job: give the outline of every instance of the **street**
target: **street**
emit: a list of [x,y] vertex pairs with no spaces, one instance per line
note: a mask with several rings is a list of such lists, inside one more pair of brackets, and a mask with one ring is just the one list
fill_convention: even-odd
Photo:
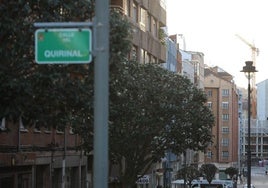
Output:
[[[265,167],[252,167],[251,174],[252,174],[251,177],[251,182],[254,186],[255,184],[255,188],[267,188],[268,186],[268,175],[265,174]],[[243,183],[244,184],[238,184],[238,188],[243,188],[243,185],[247,183],[246,177],[245,176]]]

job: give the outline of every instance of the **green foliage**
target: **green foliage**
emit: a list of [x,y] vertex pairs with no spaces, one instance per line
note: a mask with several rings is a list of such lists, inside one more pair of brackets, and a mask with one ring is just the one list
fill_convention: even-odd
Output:
[[[117,66],[115,65],[119,62],[125,62],[127,61],[127,57],[132,47],[132,42],[131,44],[132,36],[132,26],[130,22],[118,12],[115,10],[116,11],[111,11],[110,22],[110,64],[113,66]],[[111,67],[111,68],[115,68],[116,67]]]
[[[41,121],[45,120],[50,126],[52,120],[56,125],[60,115],[60,120],[66,119],[60,123],[65,123],[70,115],[65,113],[74,111],[73,106],[69,106],[68,96],[63,93],[73,93],[74,90],[78,92],[73,95],[79,95],[78,88],[84,90],[88,88],[83,88],[83,82],[78,86],[74,84],[79,83],[72,78],[72,72],[80,72],[81,67],[75,66],[51,65],[37,65],[34,61],[34,29],[33,22],[58,21],[86,21],[89,17],[89,13],[90,2],[85,0],[73,1],[33,1],[25,0],[17,1],[11,0],[9,1],[3,0],[0,6],[0,16],[1,20],[0,29],[0,51],[1,55],[0,64],[0,74],[1,78],[0,99],[1,104],[0,109],[0,117],[6,116],[16,120],[18,116],[22,116],[27,119],[31,119]],[[80,73],[84,76],[88,67],[84,67],[84,71]]]
[[230,167],[225,169],[225,174],[229,175],[232,180],[233,176],[238,174],[238,169],[233,167]]
[[[112,98],[111,91],[115,88],[112,84],[117,78],[115,77],[123,75],[120,71],[121,69],[122,62],[126,61],[127,57],[132,45],[130,41],[131,39],[131,26],[128,20],[119,13],[115,11],[111,11],[110,14],[110,53],[110,107],[109,112],[110,110],[110,117],[114,110],[111,104],[113,103]],[[92,119],[93,113],[93,109],[91,108],[89,120],[91,120],[87,123],[83,123],[79,124],[75,127],[75,131],[84,138],[83,141],[83,148],[86,152],[90,152],[92,150],[93,136],[93,132],[92,127],[93,123]],[[91,63],[89,69],[89,75],[94,75],[94,63]],[[89,80],[91,79],[91,82],[86,82],[86,84],[90,85],[92,91],[93,89],[93,81],[91,76]],[[91,103],[93,99],[93,90],[88,99]],[[112,142],[111,136],[109,141]],[[124,83],[120,83],[121,85]],[[110,123],[111,125],[111,120]]]
[[217,167],[213,164],[203,164],[200,169],[200,171],[207,180],[209,183],[210,184],[215,176],[216,172],[218,171]]
[[183,179],[191,185],[191,184],[194,179],[197,179],[200,175],[200,173],[197,167],[193,165],[189,165],[191,166],[187,166],[181,169],[177,172],[177,178],[182,179]]
[[166,41],[167,35],[164,30],[165,29],[161,28],[158,30],[158,36],[159,40],[162,45],[166,45]]
[[[0,64],[0,79],[1,83],[0,92],[0,117],[4,116],[17,122],[19,116],[23,117],[24,124],[31,126],[36,122],[41,126],[45,126],[62,127],[68,124],[74,127],[79,124],[87,124],[87,130],[92,133],[93,95],[93,76],[88,74],[89,65],[39,65],[34,62],[34,32],[36,28],[32,25],[36,22],[86,21],[90,19],[94,7],[91,1],[85,0],[73,1],[69,0],[65,1],[35,1],[25,0],[17,1],[11,0],[9,1],[3,0],[0,5],[0,16],[1,20],[0,27],[0,51],[1,55]],[[90,144],[86,146],[92,151],[92,139],[88,139]]]
[[170,149],[173,153],[180,154],[187,149],[202,150],[210,140],[211,136],[211,130],[214,120],[209,109],[203,104],[206,100],[204,92],[194,87],[189,80],[178,75],[165,70],[158,65],[152,64],[126,63],[118,63],[116,71],[111,72],[112,79],[110,85],[110,158],[113,163],[120,165],[123,160],[125,171],[122,172],[121,177],[123,181],[135,182],[136,174],[144,174],[152,164],[163,156],[166,149]]

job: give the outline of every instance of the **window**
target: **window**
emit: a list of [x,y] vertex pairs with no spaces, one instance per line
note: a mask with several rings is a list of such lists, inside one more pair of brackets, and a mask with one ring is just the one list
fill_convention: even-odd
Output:
[[229,127],[222,127],[222,133],[224,134],[228,134],[229,132]]
[[137,4],[135,3],[133,3],[133,17],[132,17],[134,22],[138,23],[138,11]]
[[146,26],[147,12],[145,9],[141,8],[140,9],[140,26],[141,30],[145,32],[146,30]]
[[29,132],[27,131],[29,130],[24,127],[22,117],[19,117],[19,122],[20,132]]
[[222,146],[229,146],[229,139],[227,138],[223,138],[222,141]]
[[222,157],[227,158],[229,157],[229,152],[227,151],[223,151],[222,153]]
[[132,46],[132,49],[130,53],[130,60],[137,61],[137,47],[136,46]]
[[41,123],[39,121],[35,121],[34,124],[34,133],[41,133]]
[[3,117],[1,121],[0,129],[1,131],[5,131],[6,129],[6,124],[5,117]]
[[229,109],[229,102],[222,102],[222,109]]
[[131,11],[130,0],[125,1],[127,2],[126,5],[126,9],[125,7],[126,13],[126,15],[130,17],[131,17]]
[[156,57],[152,56],[151,59],[151,63],[157,63],[157,61]]
[[157,37],[157,26],[156,19],[152,17],[152,33],[154,37]]
[[150,63],[150,55],[147,51],[145,54],[145,63]]
[[151,32],[151,14],[150,16],[147,12],[147,24],[146,25],[147,31]]
[[227,121],[229,120],[229,114],[223,114],[222,116],[222,120]]
[[145,52],[146,54],[145,50],[141,49],[140,52],[140,61],[141,63],[145,63]]
[[229,96],[229,89],[222,89],[222,96],[226,96],[224,97]]
[[58,126],[56,128],[56,134],[64,134],[65,128],[66,127]]
[[75,134],[73,130],[73,127],[69,127],[69,134],[73,135],[74,134]]
[[207,156],[208,158],[212,158],[212,151],[208,151],[207,154]]
[[212,109],[212,102],[207,102],[207,105],[209,109]]
[[208,97],[212,97],[212,90],[208,90],[207,93],[207,95]]
[[44,123],[44,129],[45,127],[44,133],[49,134],[53,131],[51,131],[51,126],[48,126],[47,123]]

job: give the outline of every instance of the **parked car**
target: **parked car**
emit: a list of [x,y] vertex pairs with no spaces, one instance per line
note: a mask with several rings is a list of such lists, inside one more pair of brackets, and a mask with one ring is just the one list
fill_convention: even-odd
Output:
[[[247,184],[246,184],[242,187],[244,188],[248,188]],[[255,188],[255,187],[252,183],[250,187],[251,188]]]

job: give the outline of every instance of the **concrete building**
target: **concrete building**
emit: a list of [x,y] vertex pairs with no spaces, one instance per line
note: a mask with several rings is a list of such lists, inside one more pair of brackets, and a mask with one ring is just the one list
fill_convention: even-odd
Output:
[[166,5],[164,0],[111,0],[111,7],[117,9],[129,18],[134,27],[133,39],[132,41],[133,45],[132,50],[130,57],[136,60],[141,63],[162,63],[166,62],[166,36],[165,32],[166,24]]
[[[268,165],[268,109],[268,80],[265,80],[257,84],[257,119],[251,118],[251,125],[250,129],[251,133],[250,137],[251,143],[251,153],[252,165]],[[247,97],[245,97],[245,103],[242,104],[246,107],[243,108],[246,113],[243,113],[243,117],[242,119],[240,135],[241,149],[241,169],[245,168],[247,164],[248,134],[248,120],[247,109],[248,111],[247,104]],[[246,93],[248,91],[243,91]]]
[[265,80],[257,84],[257,119],[260,120],[268,120],[268,79]]
[[212,130],[214,137],[213,143],[207,149],[204,160],[205,163],[213,163],[217,166],[220,171],[219,178],[225,178],[224,170],[230,166],[234,167],[238,167],[238,128],[239,124],[238,119],[238,106],[239,95],[236,86],[233,81],[233,76],[218,67],[205,67],[205,81],[204,83],[205,89],[208,99],[207,105],[211,108],[215,118],[215,125]]

